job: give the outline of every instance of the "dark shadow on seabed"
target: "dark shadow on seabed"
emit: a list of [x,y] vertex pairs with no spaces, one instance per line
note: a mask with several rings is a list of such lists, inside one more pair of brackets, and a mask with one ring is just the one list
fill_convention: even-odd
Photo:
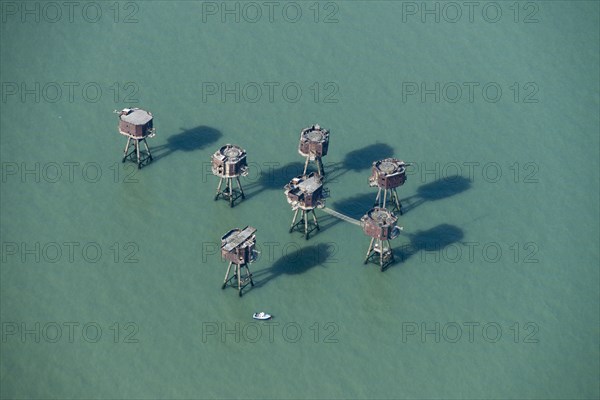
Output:
[[[275,261],[273,265],[269,268],[260,270],[252,274],[255,284],[255,288],[262,286],[282,275],[294,275],[301,274],[316,266],[335,261],[333,257],[337,251],[335,243],[321,243],[316,245],[301,247],[284,255]],[[264,253],[261,257],[266,258]],[[282,253],[285,250],[281,248]],[[260,259],[256,261],[260,262]]]
[[182,132],[172,135],[167,138],[167,143],[156,147],[151,148],[153,155],[153,159],[157,161],[178,151],[189,152],[203,149],[212,144],[221,138],[222,134],[220,131],[214,128],[206,126],[198,126],[192,129],[184,130],[182,127]]

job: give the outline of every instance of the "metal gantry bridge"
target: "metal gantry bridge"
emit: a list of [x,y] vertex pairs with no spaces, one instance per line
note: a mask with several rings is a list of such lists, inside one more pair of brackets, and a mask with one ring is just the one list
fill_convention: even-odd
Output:
[[321,210],[335,217],[340,219],[358,226],[362,226],[361,225],[360,221],[352,218],[329,208],[325,207]]

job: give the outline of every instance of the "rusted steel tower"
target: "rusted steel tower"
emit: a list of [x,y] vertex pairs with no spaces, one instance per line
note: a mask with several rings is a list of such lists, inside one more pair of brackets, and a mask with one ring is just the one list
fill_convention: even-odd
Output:
[[[292,179],[284,188],[284,193],[288,202],[291,206],[294,212],[294,216],[289,230],[290,234],[294,229],[303,230],[306,239],[308,240],[310,233],[314,230],[320,230],[314,208],[323,208],[325,205],[325,198],[328,194],[323,185],[321,176],[313,172],[307,175],[301,175]],[[296,219],[300,210],[302,212],[300,221],[296,223]],[[312,213],[313,223],[309,223],[309,213]]]
[[[235,145],[227,144],[221,148],[212,155],[212,173],[220,178],[215,197],[216,201],[220,196],[229,201],[230,207],[234,207],[234,202],[239,198],[246,199],[239,178],[240,175],[245,176],[248,174],[248,170],[246,157],[246,151],[240,147]],[[233,189],[233,178],[237,181],[238,189]],[[223,180],[225,180],[225,188],[221,190]]]
[[361,223],[364,233],[372,238],[364,261],[365,265],[371,259],[375,259],[379,258],[378,263],[382,272],[394,259],[393,252],[390,244],[390,240],[395,238],[400,234],[401,227],[396,226],[397,218],[392,212],[380,207],[374,207],[361,218]]
[[316,124],[307,128],[306,128],[301,131],[298,150],[299,154],[306,158],[303,174],[306,174],[309,162],[310,161],[315,161],[319,175],[324,176],[325,174],[322,159],[328,152],[329,138],[329,130],[322,128],[320,125]]
[[[126,108],[120,111],[115,110],[114,112],[119,114],[119,133],[128,137],[124,152],[122,163],[128,159],[137,163],[139,170],[144,165],[152,161],[152,156],[146,141],[146,138],[155,136],[155,129],[153,126],[153,117],[150,112],[137,108]],[[140,149],[141,142],[145,147],[145,151]],[[133,149],[129,152],[130,145]]]
[[[233,229],[226,233],[221,239],[221,254],[223,259],[229,261],[227,270],[222,287],[222,290],[226,288],[228,284],[235,287],[236,282],[239,295],[241,298],[243,289],[249,283],[254,286],[251,273],[249,269],[248,264],[255,261],[257,253],[255,246],[256,239],[255,236],[256,229],[250,226],[248,226],[243,229]],[[230,275],[232,265],[235,265],[233,275]],[[242,275],[243,268],[247,269],[245,275]]]
[[396,188],[404,184],[406,180],[406,166],[409,165],[400,160],[393,158],[388,158],[373,162],[372,173],[368,180],[371,187],[378,187],[378,192],[374,205],[385,209],[387,205],[388,196],[393,205],[392,211],[398,211],[402,216],[402,206],[397,193]]

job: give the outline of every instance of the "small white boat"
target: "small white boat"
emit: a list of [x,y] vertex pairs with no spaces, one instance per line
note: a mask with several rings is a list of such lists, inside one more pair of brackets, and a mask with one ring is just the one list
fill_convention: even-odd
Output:
[[270,314],[263,312],[258,312],[260,313],[255,313],[253,314],[253,318],[259,320],[267,320],[271,318],[272,317]]

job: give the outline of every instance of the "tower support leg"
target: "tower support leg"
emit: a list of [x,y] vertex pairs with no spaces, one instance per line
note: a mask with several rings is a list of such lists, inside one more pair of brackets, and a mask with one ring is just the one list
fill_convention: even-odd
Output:
[[[384,253],[383,251],[384,249],[382,246],[382,260],[380,264],[380,268],[383,273],[385,267],[390,264],[394,261],[394,258],[390,241],[386,239],[387,249]],[[387,259],[384,260],[383,254],[384,255],[385,254],[387,258]]]
[[314,210],[313,208],[312,212],[313,216],[313,220],[316,228],[319,232],[320,231],[320,227],[319,227],[315,211]]
[[374,205],[375,206],[380,206],[381,190],[382,190],[381,187],[378,187],[378,190]]
[[134,140],[135,147],[137,159],[138,169],[141,169],[141,162],[140,151],[139,140]]
[[325,174],[323,163],[321,157],[316,157],[316,161],[319,175],[324,178]]
[[153,159],[145,138],[144,137],[143,141],[147,154],[149,161],[152,161]]
[[303,174],[306,174],[310,158],[310,156],[309,154],[306,158],[306,162],[305,162]]
[[222,287],[222,289],[226,289],[225,288],[229,279],[230,269],[231,271],[232,262],[229,262],[229,264],[227,270]]
[[251,286],[254,286],[254,283],[252,278],[252,274],[249,268],[249,266],[248,264],[244,264],[245,267],[247,271],[247,278],[249,279]]
[[308,215],[306,210],[302,210],[302,218],[304,222],[305,239],[307,240],[309,239],[308,222]]
[[379,238],[378,242],[380,249],[380,267],[381,271],[383,271],[383,267],[384,253],[385,253],[383,245],[383,241],[380,239]]
[[364,262],[364,264],[367,264],[369,257],[370,257],[373,246],[373,241],[374,243],[375,238],[372,238],[369,245]]
[[[236,200],[240,198],[245,199],[245,195],[239,176],[227,177],[220,176],[219,183],[216,190],[215,199],[216,200],[221,196],[226,200],[228,200],[230,207],[234,207]],[[234,178],[237,183],[239,190],[234,188]],[[222,187],[224,181],[226,187],[222,188]]]
[[402,210],[402,206],[397,193],[396,188],[393,188],[392,190],[392,194],[395,205],[401,216],[403,214]]
[[236,178],[236,179],[239,189],[241,193],[241,198],[244,199],[245,199],[245,195],[243,191],[242,186],[238,175]]
[[128,137],[124,152],[123,158],[122,160],[123,164],[125,162],[127,157],[128,151],[130,145],[131,137]]
[[221,192],[221,185],[222,187],[223,178],[221,177],[219,181],[219,182],[216,193],[215,198],[216,201],[218,199]]
[[293,219],[290,228],[289,232],[291,233],[292,232],[295,225],[296,219],[298,214],[300,210],[301,209],[297,208],[294,213]]
[[242,281],[241,274],[241,268],[240,264],[236,264],[236,268],[238,285],[238,292],[240,297],[242,296],[242,292],[241,281]]

